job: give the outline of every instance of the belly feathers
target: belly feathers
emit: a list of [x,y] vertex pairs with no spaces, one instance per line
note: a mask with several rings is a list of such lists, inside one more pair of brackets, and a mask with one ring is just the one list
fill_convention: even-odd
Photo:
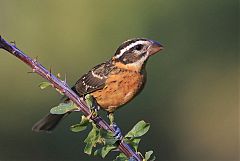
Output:
[[128,102],[136,96],[143,84],[143,75],[140,74],[135,72],[125,71],[125,72],[114,75],[109,76],[105,84],[106,84],[104,88],[95,92],[92,93],[92,95],[96,100],[99,105],[105,110],[111,112],[115,111],[117,108],[127,103]]

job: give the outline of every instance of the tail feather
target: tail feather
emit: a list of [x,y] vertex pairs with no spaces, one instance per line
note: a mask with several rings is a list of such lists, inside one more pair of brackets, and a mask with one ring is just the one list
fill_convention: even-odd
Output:
[[35,132],[51,132],[57,125],[61,120],[61,119],[71,113],[61,114],[60,115],[54,114],[49,114],[51,113],[48,114],[36,123],[33,125],[32,130]]

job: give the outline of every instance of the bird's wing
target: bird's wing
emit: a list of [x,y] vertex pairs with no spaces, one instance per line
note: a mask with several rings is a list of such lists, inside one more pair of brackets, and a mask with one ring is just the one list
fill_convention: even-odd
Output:
[[82,76],[76,83],[74,87],[72,89],[80,96],[85,95],[89,93],[91,93],[97,90],[102,89],[105,85],[106,80],[108,75],[111,71],[113,68],[113,66],[111,62],[107,61],[107,62],[100,64],[96,66],[91,70],[87,73]]

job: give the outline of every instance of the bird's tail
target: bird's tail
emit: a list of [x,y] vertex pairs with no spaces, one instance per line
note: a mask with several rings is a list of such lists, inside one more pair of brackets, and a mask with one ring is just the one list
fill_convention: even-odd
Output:
[[33,125],[32,130],[35,132],[42,132],[40,131],[47,132],[51,132],[57,125],[61,120],[61,119],[71,113],[59,114],[49,114],[51,113],[48,114],[36,123]]

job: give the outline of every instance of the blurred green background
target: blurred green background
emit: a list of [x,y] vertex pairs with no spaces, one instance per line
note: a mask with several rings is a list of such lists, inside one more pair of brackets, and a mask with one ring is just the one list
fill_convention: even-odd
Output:
[[[57,0],[53,1],[41,0],[24,1],[14,0],[0,0],[0,34],[8,41],[15,40],[18,47],[31,57],[38,56],[41,63],[46,67],[52,66],[53,72],[67,73],[68,83],[72,86],[78,78],[93,66],[106,60],[112,56],[119,44],[130,38],[137,37],[146,37],[160,42],[165,45],[165,50],[151,58],[147,64],[148,82],[143,92],[135,99],[116,113],[116,121],[125,133],[137,122],[142,119],[152,124],[149,132],[143,139],[139,149],[143,152],[153,149],[158,160],[182,160],[189,161],[200,160],[208,161],[217,160],[234,161],[239,160],[239,119],[238,88],[239,82],[238,62],[239,28],[238,1],[221,0],[185,0],[153,1],[109,1],[105,0],[97,1]],[[83,139],[86,134],[73,133],[68,130],[68,126],[79,121],[79,114],[66,118],[52,134],[34,133],[31,130],[32,125],[49,111],[51,107],[57,105],[61,96],[53,89],[43,91],[38,88],[38,84],[43,81],[37,74],[28,74],[29,68],[7,52],[0,50],[0,87],[1,91],[0,98],[0,160],[52,161],[57,160],[100,160],[100,158],[86,156],[83,152]],[[106,160],[111,160],[113,156],[109,156]]]

